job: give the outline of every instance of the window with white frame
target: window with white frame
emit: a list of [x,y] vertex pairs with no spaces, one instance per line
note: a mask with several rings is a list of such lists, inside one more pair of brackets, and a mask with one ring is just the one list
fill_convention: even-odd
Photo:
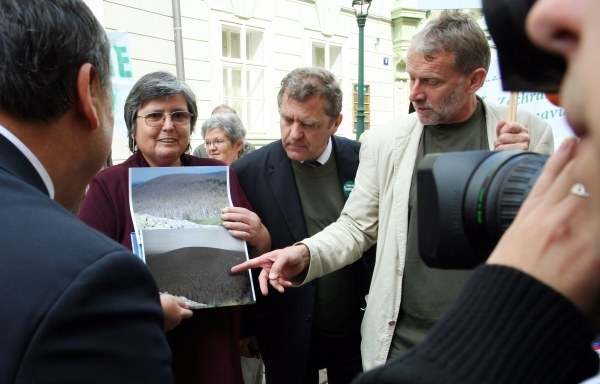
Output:
[[312,65],[315,66],[327,69],[337,76],[341,75],[342,71],[342,48],[339,46],[324,42],[315,42],[312,43]]
[[334,74],[341,88],[343,89],[342,55],[342,48],[343,47],[326,42],[313,41],[311,44],[312,46],[312,65],[318,67],[325,68]]
[[222,48],[221,53],[223,88],[223,103],[230,105],[237,111],[249,132],[255,132],[264,131],[266,127],[265,106],[265,61],[263,43],[264,31],[244,26],[224,25],[222,27]]

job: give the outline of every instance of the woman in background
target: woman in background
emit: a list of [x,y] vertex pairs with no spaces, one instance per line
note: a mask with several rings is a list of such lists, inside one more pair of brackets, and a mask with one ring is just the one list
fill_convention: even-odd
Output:
[[202,124],[201,131],[202,137],[204,138],[205,146],[208,157],[222,161],[230,165],[232,163],[240,157],[243,150],[246,132],[242,122],[236,113],[218,113],[213,115]]

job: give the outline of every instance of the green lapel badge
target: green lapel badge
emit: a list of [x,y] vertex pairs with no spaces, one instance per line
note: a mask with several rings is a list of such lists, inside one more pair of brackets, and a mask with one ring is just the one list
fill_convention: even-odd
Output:
[[343,193],[347,199],[354,188],[355,184],[354,181],[346,181],[343,186]]

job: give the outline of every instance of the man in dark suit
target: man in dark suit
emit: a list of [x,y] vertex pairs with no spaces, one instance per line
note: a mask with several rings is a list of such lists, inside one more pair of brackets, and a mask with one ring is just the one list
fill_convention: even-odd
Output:
[[[283,78],[278,96],[278,104],[280,115],[281,139],[247,155],[232,164],[239,176],[240,182],[252,206],[270,232],[273,249],[290,245],[321,230],[337,218],[351,190],[358,165],[360,143],[334,135],[342,120],[342,92],[332,73],[320,68],[297,68]],[[326,368],[329,384],[348,383],[362,371],[360,348],[360,328],[363,300],[369,285],[370,269],[366,258],[318,281],[296,289],[287,290],[283,295],[273,290],[267,298],[257,293],[255,321],[260,351],[265,363],[267,383],[318,383],[318,370]]]
[[81,197],[88,182],[107,160],[111,146],[113,118],[111,109],[110,46],[104,30],[81,0],[0,0],[0,142],[0,291],[3,301],[0,313],[0,383],[171,383],[169,350],[164,336],[164,322],[156,285],[144,264],[123,247],[85,225],[69,212]]

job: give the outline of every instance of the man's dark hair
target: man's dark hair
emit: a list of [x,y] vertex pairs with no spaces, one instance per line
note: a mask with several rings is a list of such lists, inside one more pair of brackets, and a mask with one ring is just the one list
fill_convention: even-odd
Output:
[[102,86],[109,96],[111,82],[110,73],[110,45],[105,31],[86,4],[79,0],[0,0],[0,108],[9,114],[28,121],[48,122],[63,115],[72,105],[76,89],[76,81],[79,69],[84,63],[91,63],[96,69]]

